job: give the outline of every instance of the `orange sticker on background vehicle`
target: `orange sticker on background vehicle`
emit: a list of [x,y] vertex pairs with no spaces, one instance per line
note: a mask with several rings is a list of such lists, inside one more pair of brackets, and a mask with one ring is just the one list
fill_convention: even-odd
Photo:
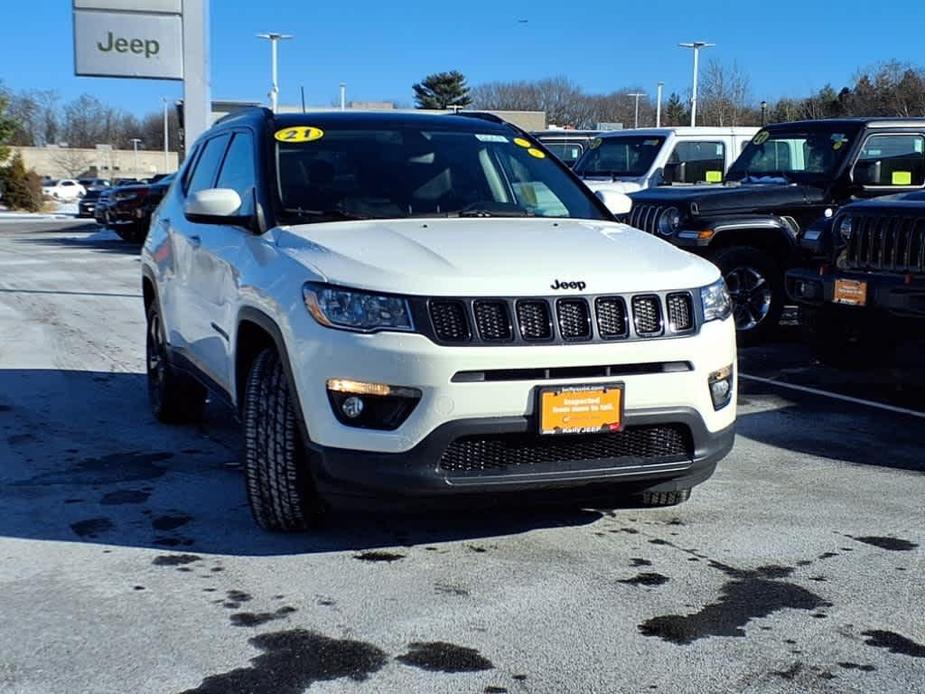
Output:
[[546,157],[545,153],[538,149],[530,147],[527,151],[530,155],[538,159],[542,159]]
[[324,130],[313,126],[293,126],[276,131],[274,135],[275,139],[282,142],[297,143],[314,141],[324,137]]
[[521,147],[528,148],[532,148],[532,143],[527,140],[523,138],[514,138],[513,142]]

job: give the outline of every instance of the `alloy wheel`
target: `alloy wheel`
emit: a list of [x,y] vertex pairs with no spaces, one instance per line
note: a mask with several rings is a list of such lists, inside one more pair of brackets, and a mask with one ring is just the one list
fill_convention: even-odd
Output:
[[754,329],[766,319],[771,310],[773,294],[769,280],[758,270],[750,266],[739,266],[726,273],[725,279],[729,293],[733,302],[733,310],[737,331],[749,331]]

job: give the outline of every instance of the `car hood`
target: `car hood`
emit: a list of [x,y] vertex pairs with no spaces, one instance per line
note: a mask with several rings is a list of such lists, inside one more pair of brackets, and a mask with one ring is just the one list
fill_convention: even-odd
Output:
[[642,184],[636,179],[625,180],[597,179],[583,179],[583,181],[588,188],[594,192],[604,191],[609,192],[614,192],[626,194],[633,193],[642,190]]
[[710,263],[643,232],[618,223],[559,219],[462,218],[355,221],[282,227],[272,230],[279,248],[318,274],[322,281],[358,288],[414,295],[455,296],[541,296],[559,292],[551,287],[555,282],[583,282],[585,287],[561,290],[563,294],[583,292],[588,294],[685,289],[709,284],[719,277],[718,270]]
[[825,202],[825,196],[822,190],[813,186],[772,184],[747,184],[739,185],[676,186],[648,189],[631,195],[634,204],[645,203],[653,203],[663,205],[689,206],[695,203],[699,216],[712,214],[760,211],[769,211],[782,207],[791,207],[795,205],[819,204]]

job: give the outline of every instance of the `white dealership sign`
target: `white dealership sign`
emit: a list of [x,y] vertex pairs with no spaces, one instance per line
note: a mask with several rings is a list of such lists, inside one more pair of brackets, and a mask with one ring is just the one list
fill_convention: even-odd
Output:
[[183,33],[181,16],[176,14],[150,14],[74,9],[76,75],[88,76],[135,77],[165,79],[183,79]]
[[74,0],[74,9],[90,9],[132,12],[182,14],[182,0]]

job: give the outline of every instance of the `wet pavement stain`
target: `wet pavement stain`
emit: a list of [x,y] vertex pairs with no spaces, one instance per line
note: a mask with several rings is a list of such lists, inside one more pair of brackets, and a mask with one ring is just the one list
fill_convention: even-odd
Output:
[[98,485],[154,479],[164,475],[167,468],[154,464],[174,457],[172,453],[163,452],[155,453],[130,452],[113,454],[97,458],[86,458],[66,470],[44,473],[25,480],[12,483],[12,486],[81,485]]
[[648,586],[652,587],[662,585],[668,582],[670,579],[664,575],[654,572],[643,572],[631,578],[618,581],[620,583],[639,586]]
[[863,536],[861,537],[852,537],[854,540],[883,549],[891,551],[910,551],[918,547],[917,544],[904,539],[888,537],[870,536]]
[[719,600],[707,605],[698,612],[685,615],[672,614],[655,617],[644,622],[638,626],[640,633],[677,644],[686,645],[700,639],[715,636],[745,637],[744,627],[754,619],[767,617],[783,609],[797,609],[811,611],[832,605],[815,594],[799,586],[782,580],[793,572],[792,568],[772,565],[749,571],[739,569],[711,560],[710,566],[721,571],[731,578],[721,589]]
[[201,556],[190,554],[174,554],[170,555],[159,555],[152,561],[152,565],[159,566],[179,566],[196,562],[201,560]]
[[103,496],[100,501],[100,505],[113,505],[136,504],[144,503],[150,496],[150,492],[135,490],[120,490],[108,493]]
[[15,434],[17,435],[12,435],[7,438],[7,443],[12,446],[20,445],[22,444],[34,442],[38,440],[34,435],[30,434]]
[[155,530],[164,531],[171,531],[183,526],[191,521],[192,517],[186,514],[180,514],[159,516],[151,521],[151,525]]
[[243,612],[230,615],[230,621],[233,626],[248,627],[255,627],[271,621],[279,620],[287,618],[289,614],[296,612],[296,608],[289,606],[284,606],[273,612],[253,613]]
[[800,662],[794,662],[790,667],[783,671],[771,671],[771,674],[789,681],[795,679],[795,678],[803,668],[803,664]]
[[631,558],[631,566],[636,567],[647,566],[651,566],[652,562],[648,560],[641,558]]
[[449,673],[482,671],[495,668],[493,664],[475,649],[444,642],[414,642],[409,645],[408,653],[396,657],[396,660],[406,665],[430,671],[436,671]]
[[73,523],[70,526],[73,532],[80,537],[95,538],[100,534],[108,531],[114,529],[115,525],[109,518],[103,517],[97,517],[83,520]]
[[406,555],[390,552],[378,550],[369,551],[354,555],[354,558],[362,561],[373,562],[393,562],[399,560],[404,559]]
[[434,586],[435,591],[442,594],[459,596],[462,597],[467,597],[470,595],[469,591],[461,587],[455,585],[443,583],[436,583]]
[[870,630],[862,633],[866,638],[865,643],[869,646],[886,649],[895,654],[905,655],[917,658],[925,658],[925,646],[914,641],[897,633],[885,630]]
[[198,687],[188,690],[183,694],[228,694],[232,692],[247,692],[251,694],[301,694],[314,683],[347,678],[359,682],[367,679],[386,665],[387,658],[382,650],[368,643],[345,639],[333,639],[312,631],[296,629],[287,631],[262,634],[249,640],[250,644],[264,652],[251,660],[250,666],[206,677]]
[[506,688],[492,685],[489,685],[483,690],[485,694],[507,694],[508,690]]
[[252,596],[245,592],[238,590],[233,589],[226,591],[226,595],[229,600],[234,601],[240,603],[247,602],[252,600]]

